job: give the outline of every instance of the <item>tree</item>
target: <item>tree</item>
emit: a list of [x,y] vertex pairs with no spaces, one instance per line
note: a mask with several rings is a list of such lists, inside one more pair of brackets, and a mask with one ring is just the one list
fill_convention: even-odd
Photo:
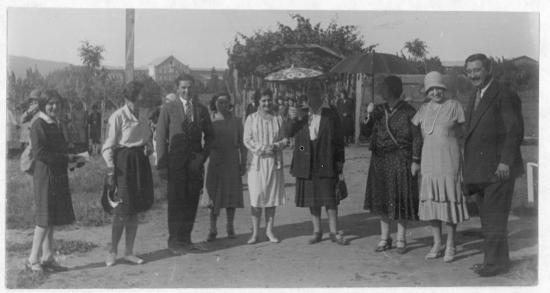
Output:
[[307,50],[302,50],[274,52],[274,48],[279,48],[289,45],[317,44],[344,56],[373,49],[376,45],[364,48],[364,43],[356,26],[347,25],[339,26],[333,19],[326,28],[322,28],[320,23],[312,25],[310,20],[298,14],[290,14],[291,18],[297,22],[294,28],[279,23],[276,31],[257,31],[251,37],[239,33],[235,39],[232,47],[228,49],[228,67],[238,69],[240,76],[264,76],[272,72],[292,65],[318,69],[327,71],[338,62],[339,58],[329,55],[323,55]]
[[414,61],[419,61],[424,62],[424,70],[425,74],[428,71],[426,61],[426,56],[428,52],[427,48],[428,48],[427,44],[423,41],[418,38],[413,39],[415,40],[405,42],[404,47],[407,51]]
[[81,41],[81,45],[78,49],[79,55],[84,65],[93,70],[97,70],[100,68],[103,58],[102,54],[105,50],[103,46],[98,45],[96,46],[91,44],[87,41]]

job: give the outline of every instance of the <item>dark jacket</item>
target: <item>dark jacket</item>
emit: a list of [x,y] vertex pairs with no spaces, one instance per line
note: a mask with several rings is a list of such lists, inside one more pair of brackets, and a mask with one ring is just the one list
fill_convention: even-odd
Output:
[[476,110],[472,111],[475,100],[475,94],[471,97],[467,107],[466,128],[464,147],[464,163],[463,176],[465,184],[480,183],[489,183],[498,181],[495,172],[499,163],[504,163],[510,167],[510,177],[517,177],[523,173],[523,162],[520,149],[524,134],[523,118],[521,111],[521,101],[516,93],[512,92],[504,86],[494,81],[486,91]]
[[[183,104],[179,98],[174,101],[163,105],[161,109],[156,128],[156,146],[158,162],[157,169],[163,169],[172,166],[186,163],[188,158],[192,158],[195,154],[202,154],[205,161],[210,152],[210,145],[213,139],[213,130],[209,112],[207,108],[198,102],[193,102],[193,122],[188,125],[184,124],[184,111]],[[202,143],[204,133],[204,147]]]
[[340,120],[336,111],[333,107],[328,108],[322,108],[318,139],[313,142],[317,144],[317,153],[313,154],[310,143],[310,139],[308,122],[309,118],[307,114],[300,119],[289,120],[287,124],[287,135],[295,138],[295,143],[290,173],[297,178],[310,179],[312,170],[318,170],[318,177],[335,177],[338,175],[337,162],[345,163],[344,142]]

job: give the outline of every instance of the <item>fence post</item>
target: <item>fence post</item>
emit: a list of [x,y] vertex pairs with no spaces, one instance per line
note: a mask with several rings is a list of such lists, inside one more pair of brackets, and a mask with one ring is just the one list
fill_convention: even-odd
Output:
[[527,165],[527,183],[528,199],[528,203],[536,203],[534,191],[534,181],[533,170],[534,168],[538,168],[538,164],[532,162],[528,162]]

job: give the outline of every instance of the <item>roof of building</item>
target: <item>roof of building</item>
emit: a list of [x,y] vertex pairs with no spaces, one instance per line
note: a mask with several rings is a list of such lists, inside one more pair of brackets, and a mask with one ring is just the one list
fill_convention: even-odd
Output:
[[525,55],[523,55],[518,57],[517,57],[510,60],[509,61],[513,62],[523,59],[527,59],[529,61],[533,62],[538,63],[538,61],[532,58]]

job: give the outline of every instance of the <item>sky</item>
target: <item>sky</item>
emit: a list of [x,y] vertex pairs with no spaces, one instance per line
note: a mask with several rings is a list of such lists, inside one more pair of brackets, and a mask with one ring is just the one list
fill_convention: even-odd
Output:
[[[145,65],[159,57],[172,55],[191,67],[227,68],[227,52],[238,32],[248,36],[259,30],[275,30],[278,22],[294,27],[295,21],[290,18],[290,13],[298,13],[325,27],[333,20],[340,25],[356,25],[366,45],[379,44],[376,50],[380,52],[395,53],[401,50],[405,42],[418,38],[426,42],[428,46],[428,56],[437,56],[444,61],[462,61],[470,54],[480,52],[491,56],[509,58],[526,55],[539,61],[539,12],[393,11],[337,10],[233,10],[154,9],[137,9],[135,27],[135,66]],[[86,40],[105,47],[104,65],[124,66],[125,9],[29,8],[7,8],[7,54],[12,55],[81,64],[77,51],[81,41]]]

